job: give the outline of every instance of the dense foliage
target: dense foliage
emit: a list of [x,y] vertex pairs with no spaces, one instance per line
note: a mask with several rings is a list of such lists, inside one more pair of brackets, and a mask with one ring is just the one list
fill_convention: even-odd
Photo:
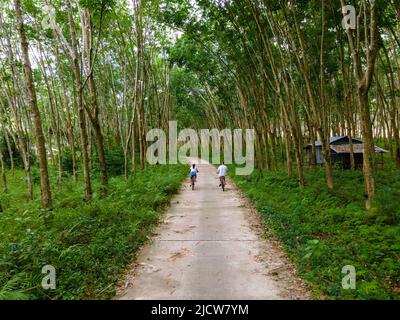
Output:
[[[342,299],[399,299],[400,277],[400,203],[392,200],[400,198],[400,174],[396,170],[378,171],[377,182],[379,189],[373,209],[367,212],[363,207],[363,188],[361,172],[335,171],[335,177],[340,183],[334,193],[328,193],[324,187],[323,169],[306,170],[308,185],[302,189],[298,188],[296,179],[287,179],[282,171],[266,174],[259,180],[256,175],[248,177],[234,177],[237,184],[253,202],[261,214],[266,226],[266,235],[279,238],[297,267],[301,276],[312,284],[315,298]],[[356,290],[344,290],[341,285],[343,276],[342,268],[347,265],[353,265],[356,270]]]
[[[41,210],[39,201],[26,203],[23,190],[23,172],[17,171],[15,177],[9,180],[12,188],[10,193],[0,195],[2,206],[0,216],[0,299],[89,299],[111,298],[115,293],[117,281],[138,248],[148,237],[152,227],[158,220],[160,212],[169,203],[170,197],[178,191],[182,180],[186,173],[181,166],[156,166],[139,172],[126,182],[121,176],[110,179],[110,194],[106,200],[96,195],[90,203],[83,203],[81,186],[71,181],[67,181],[56,189],[53,211]],[[41,286],[42,278],[46,275],[41,272],[43,265],[53,265],[56,269],[56,290],[44,290]],[[35,193],[39,190],[36,184]]]
[[[304,277],[316,285],[322,293],[333,298],[397,298],[399,289],[399,251],[400,87],[400,1],[307,0],[0,0],[0,166],[1,170],[0,221],[0,298],[102,298],[112,296],[116,278],[156,220],[159,210],[176,190],[182,177],[179,167],[148,167],[146,134],[155,127],[169,134],[169,121],[178,120],[178,128],[254,129],[255,171],[250,177],[236,177],[238,183],[256,203],[267,224],[282,240]],[[38,289],[39,266],[48,263],[64,266],[58,275],[59,287],[50,294]],[[349,136],[346,152],[352,171],[346,172],[331,162],[330,136]],[[339,288],[342,264],[354,264],[361,282],[356,291],[344,291]],[[363,158],[358,164],[364,171],[356,171],[353,137],[361,139]],[[374,147],[377,143],[388,150],[386,166],[381,170]],[[345,6],[354,10],[355,27],[342,24],[349,16],[341,10]],[[324,171],[317,164],[317,158],[323,162]],[[309,144],[308,158],[304,149]]]

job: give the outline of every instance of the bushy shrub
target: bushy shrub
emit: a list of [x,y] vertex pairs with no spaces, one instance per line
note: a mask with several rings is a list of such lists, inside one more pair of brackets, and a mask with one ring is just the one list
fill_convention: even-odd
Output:
[[[258,181],[253,176],[245,177],[233,176],[238,185],[247,195],[259,210],[268,228],[273,230],[272,234],[279,237],[303,278],[312,283],[316,295],[333,299],[399,299],[398,287],[400,286],[400,201],[400,175],[398,171],[377,171],[377,193],[373,209],[369,211],[364,210],[364,189],[362,171],[334,171],[335,189],[333,193],[327,191],[323,167],[305,171],[307,185],[302,189],[298,187],[296,178],[287,178],[287,173],[283,170],[267,173]],[[344,290],[341,285],[343,275],[341,272],[344,265],[351,265],[356,268],[357,276],[356,290]]]
[[[124,173],[124,166],[125,162],[124,153],[122,149],[115,149],[105,150],[105,157],[108,175],[110,176],[114,176],[123,175]],[[97,154],[94,154],[92,160],[92,172],[94,175],[98,175],[100,171],[100,167],[98,158]]]
[[[65,149],[62,155],[61,163],[62,169],[64,174],[71,175],[73,174],[73,157],[72,153],[69,149]],[[79,161],[77,158],[76,163],[77,161],[76,165],[79,166]]]
[[[15,168],[19,168],[22,169],[24,168],[24,164],[22,156],[17,147],[13,139],[9,139],[10,146],[12,151],[14,164]],[[0,148],[3,154],[3,157],[6,164],[9,169],[11,166],[11,160],[6,140],[2,134],[0,132]],[[36,157],[32,154],[30,154],[30,164],[33,165],[36,163]]]
[[[82,187],[80,182],[76,183],[70,180],[64,181],[62,186],[54,189],[54,207],[52,211],[40,209],[40,199],[26,203],[24,194],[20,190],[23,173],[18,170],[14,179],[9,180],[10,194],[0,194],[0,198],[4,211],[0,216],[0,299],[98,299],[111,298],[115,293],[115,287],[119,278],[131,260],[132,256],[149,234],[153,225],[158,221],[161,212],[165,205],[169,204],[172,194],[178,190],[182,180],[187,175],[186,168],[178,166],[154,166],[138,172],[127,181],[121,177],[110,178],[110,192],[108,197],[104,198],[95,197],[89,204],[82,201]],[[41,268],[48,263],[56,268],[56,280],[57,286],[55,290],[45,290],[41,288],[42,273]],[[98,188],[100,182],[93,179],[94,188]],[[39,187],[35,185],[36,195]]]

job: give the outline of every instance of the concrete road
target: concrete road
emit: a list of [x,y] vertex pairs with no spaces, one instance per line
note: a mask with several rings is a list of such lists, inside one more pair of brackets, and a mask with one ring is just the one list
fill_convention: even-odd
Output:
[[295,271],[276,241],[262,239],[261,233],[266,231],[261,229],[258,215],[228,178],[227,191],[223,192],[218,186],[219,181],[214,167],[203,162],[197,165],[200,172],[193,192],[186,180],[181,191],[173,200],[170,207],[165,214],[163,223],[155,230],[155,234],[151,241],[141,250],[119,289],[118,299],[270,299],[303,299],[308,298],[303,282],[295,276]]

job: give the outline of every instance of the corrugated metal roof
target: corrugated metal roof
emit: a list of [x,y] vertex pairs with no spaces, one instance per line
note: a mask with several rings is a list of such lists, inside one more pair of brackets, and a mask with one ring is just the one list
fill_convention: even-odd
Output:
[[[346,138],[346,136],[332,136],[334,137],[330,137],[330,143],[333,143],[340,140],[344,138]],[[322,142],[320,141],[315,141],[315,146],[317,147],[322,146]]]
[[335,142],[344,138],[347,138],[347,136],[332,136],[334,137],[330,137],[330,143],[331,143]]
[[[347,145],[332,145],[330,146],[331,150],[335,151],[336,153],[341,154],[350,153],[350,144],[345,144]],[[353,152],[356,154],[360,154],[364,153],[364,144],[354,144],[353,147]],[[379,147],[375,146],[375,153],[387,153],[388,151]]]
[[[345,138],[347,138],[347,136],[333,136],[331,137],[330,138],[330,144],[331,144]],[[320,147],[322,146],[322,142],[320,141],[315,141],[315,145],[316,147]],[[353,138],[353,140],[357,141],[361,141],[362,140],[356,139]],[[311,146],[311,144],[306,145],[309,146]]]
[[[331,144],[348,137],[346,136],[332,136],[334,137],[330,137],[330,146],[331,150],[332,150],[339,154],[344,153],[350,153],[350,144],[340,145]],[[353,149],[355,154],[359,153],[360,154],[364,153],[364,148],[363,144],[353,144]],[[388,151],[384,149],[377,146],[375,146],[375,153],[387,153]],[[321,147],[322,145],[321,141],[316,141],[315,144],[316,147]],[[354,141],[362,142],[362,140],[353,138],[353,142]],[[309,144],[308,144],[306,148],[309,148],[313,145]]]

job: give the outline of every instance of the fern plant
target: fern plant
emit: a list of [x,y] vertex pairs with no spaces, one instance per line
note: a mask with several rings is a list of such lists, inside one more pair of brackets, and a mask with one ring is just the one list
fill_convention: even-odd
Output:
[[29,294],[25,292],[20,289],[24,284],[27,280],[26,274],[22,273],[21,273],[14,276],[5,283],[0,289],[0,300],[27,300],[30,298]]

